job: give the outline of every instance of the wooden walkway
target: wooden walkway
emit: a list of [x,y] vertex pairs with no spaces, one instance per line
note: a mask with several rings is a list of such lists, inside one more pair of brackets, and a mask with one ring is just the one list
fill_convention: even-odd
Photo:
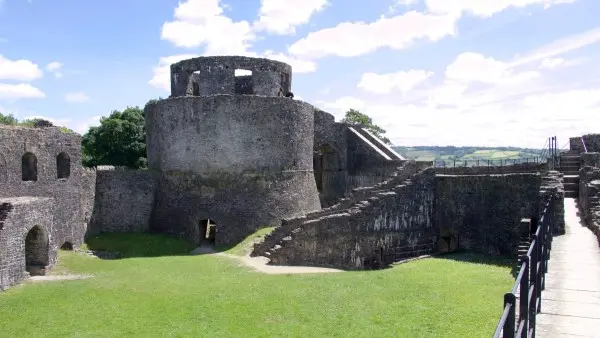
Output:
[[541,313],[537,315],[536,336],[541,337],[600,337],[600,249],[597,239],[590,230],[580,223],[575,198],[565,198],[565,211],[566,235],[554,236],[550,259],[546,276],[546,287],[542,294]]

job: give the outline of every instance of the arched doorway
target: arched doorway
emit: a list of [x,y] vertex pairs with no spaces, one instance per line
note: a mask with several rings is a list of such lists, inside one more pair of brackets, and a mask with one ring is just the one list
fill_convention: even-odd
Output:
[[58,180],[59,179],[66,179],[70,177],[70,158],[68,154],[64,152],[60,152],[56,157],[57,175]]
[[66,251],[71,251],[75,248],[73,248],[73,244],[72,243],[67,241],[68,242],[63,243],[63,244],[60,248],[61,250]]
[[37,162],[37,158],[34,154],[30,152],[26,152],[22,157],[22,181],[37,181],[38,177]]
[[27,234],[25,238],[25,249],[26,271],[30,273],[30,275],[45,275],[45,268],[49,262],[48,253],[49,255],[49,241],[47,233],[39,226],[34,226]]

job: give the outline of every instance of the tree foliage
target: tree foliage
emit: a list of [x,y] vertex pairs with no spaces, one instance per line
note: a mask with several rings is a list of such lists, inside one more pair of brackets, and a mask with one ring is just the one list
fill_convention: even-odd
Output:
[[[5,125],[23,126],[27,127],[46,126],[50,126],[53,124],[48,121],[40,118],[27,119],[20,121],[16,118],[15,118],[13,114],[3,115],[5,114],[0,113],[0,124]],[[58,126],[62,132],[69,133],[75,133],[74,131],[66,127],[62,126]]]
[[371,118],[367,115],[355,109],[351,109],[346,112],[344,119],[342,119],[342,122],[349,123],[353,123],[360,124],[380,139],[387,144],[391,144],[391,141],[383,135],[387,132],[384,129],[374,124]]
[[88,166],[109,165],[120,166],[124,166],[137,169],[147,167],[146,150],[146,143],[145,119],[144,112],[141,108],[137,107],[128,107],[122,111],[113,111],[110,116],[101,118],[99,126],[91,127],[87,133],[83,136],[82,146],[83,156],[83,165]]

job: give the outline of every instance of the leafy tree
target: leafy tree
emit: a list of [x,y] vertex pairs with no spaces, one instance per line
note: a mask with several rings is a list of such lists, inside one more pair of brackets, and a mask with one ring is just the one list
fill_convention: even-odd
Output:
[[0,114],[0,124],[7,125],[14,125],[18,124],[18,120],[11,114],[5,115],[1,113]]
[[83,156],[83,165],[88,166],[109,165],[120,166],[124,166],[137,169],[147,167],[146,150],[145,137],[146,139],[144,111],[141,108],[137,107],[128,107],[121,112],[116,110],[111,113],[110,116],[101,118],[99,126],[91,127],[87,133],[83,136],[82,146]]
[[342,122],[349,123],[354,123],[363,125],[364,127],[387,144],[391,144],[391,142],[388,138],[383,135],[387,132],[377,125],[373,124],[372,118],[365,114],[360,112],[359,110],[351,109],[346,112],[344,119],[342,119]]

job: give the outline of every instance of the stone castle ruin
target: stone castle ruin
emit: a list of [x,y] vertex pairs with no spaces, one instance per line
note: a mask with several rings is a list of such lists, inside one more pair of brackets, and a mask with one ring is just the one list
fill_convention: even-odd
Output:
[[147,139],[148,171],[102,166],[91,170],[81,166],[81,135],[62,133],[58,127],[42,125],[31,128],[0,126],[0,290],[35,274],[43,274],[54,265],[59,248],[71,249],[80,246],[86,237],[105,232],[155,232],[176,235],[198,245],[234,245],[263,226],[278,226],[263,242],[255,245],[253,254],[270,257],[272,264],[310,265],[360,269],[382,267],[399,259],[463,247],[498,254],[511,254],[518,244],[520,218],[536,214],[543,194],[556,193],[561,177],[542,178],[540,165],[516,166],[512,172],[472,172],[440,175],[427,163],[409,162],[362,126],[336,122],[333,116],[293,97],[291,93],[292,69],[285,63],[264,59],[233,56],[229,57],[202,57],[181,61],[171,66],[171,97],[148,104],[145,108]]

